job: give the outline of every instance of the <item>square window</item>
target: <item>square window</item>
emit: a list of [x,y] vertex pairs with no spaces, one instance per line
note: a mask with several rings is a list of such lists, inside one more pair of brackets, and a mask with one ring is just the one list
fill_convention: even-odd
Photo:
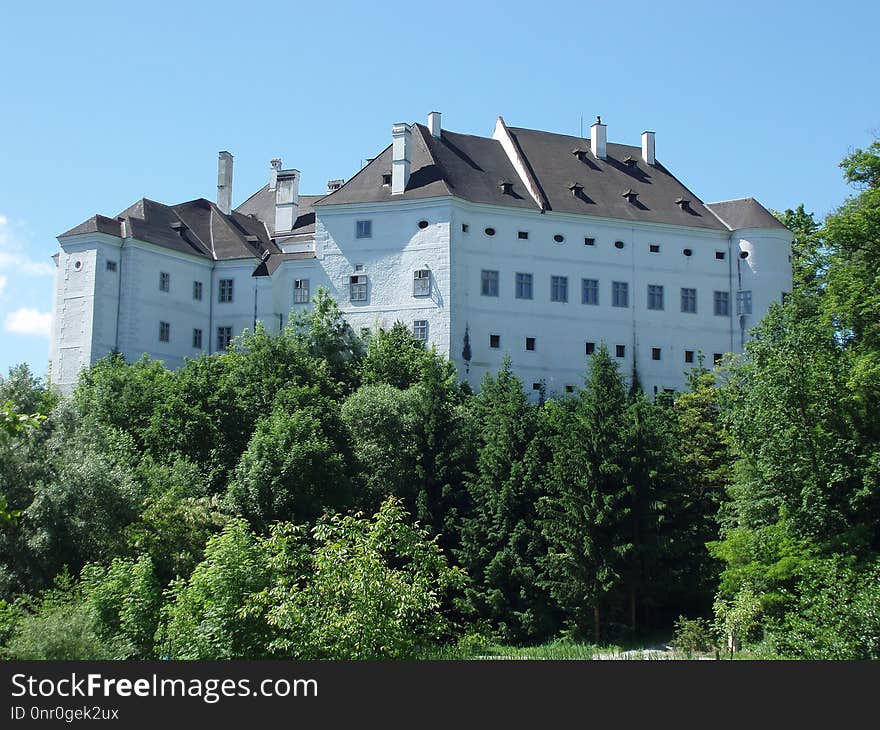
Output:
[[647,308],[650,310],[663,310],[663,285],[648,285],[648,299]]
[[356,222],[356,238],[360,239],[363,238],[372,238],[372,220],[360,220]]
[[718,260],[725,260],[726,256],[726,252],[722,251],[715,251],[715,259]]
[[230,345],[232,338],[232,328],[227,326],[222,326],[217,328],[217,351],[220,352],[225,351]]
[[729,292],[723,291],[715,291],[713,296],[714,302],[714,314],[717,316],[729,316],[730,312]]
[[500,349],[500,335],[496,334],[490,334],[490,348],[495,349]]
[[526,231],[518,231],[518,239],[523,240],[527,240],[529,237],[529,233]]
[[697,313],[697,296],[696,289],[692,288],[681,288],[681,311],[687,313]]
[[162,342],[166,342],[166,343],[170,341],[170,323],[162,321],[159,324],[159,341]]
[[652,347],[652,360],[657,361],[661,360],[661,348],[656,347]]
[[430,270],[426,269],[421,270],[417,270],[413,272],[413,296],[420,297],[429,296],[431,287],[431,277]]
[[588,341],[585,344],[585,355],[589,356],[595,353],[595,343]]
[[516,273],[516,298],[521,299],[533,299],[533,276],[529,273]]
[[499,278],[498,271],[494,270],[482,270],[481,275],[481,293],[483,296],[498,297],[499,293],[498,278]]
[[660,245],[658,244],[650,244],[649,247],[649,251],[652,253],[659,253],[660,251]]
[[528,351],[535,351],[536,347],[536,339],[533,337],[526,337],[525,344],[525,349]]
[[625,345],[619,344],[615,346],[615,353],[617,358],[624,358],[626,349]]
[[588,305],[599,305],[599,282],[595,279],[582,279],[582,303]]
[[551,276],[551,301],[560,302],[567,302],[567,277],[561,276]]
[[585,237],[584,240],[584,245],[589,246],[594,246],[595,244],[595,238],[589,237]]
[[229,303],[233,301],[233,295],[234,279],[221,279],[219,282],[219,286],[218,301],[222,303]]
[[362,272],[364,269],[364,265],[362,264],[355,264],[355,272]]
[[193,281],[193,300],[202,300],[203,287],[203,283],[199,281]]
[[363,274],[350,276],[350,301],[367,301],[367,275]]
[[112,272],[116,272],[117,270],[117,262],[108,260],[106,263],[106,270]]
[[542,390],[541,389],[541,384],[538,382],[534,382],[532,385],[532,389],[536,391]]
[[194,349],[202,349],[202,330],[194,327],[193,332],[193,337],[192,341]]
[[159,283],[159,287],[160,291],[168,292],[170,289],[170,274],[166,272],[160,272]]
[[695,354],[693,350],[686,350],[684,354],[684,358],[686,363],[691,364],[694,362],[694,358]]
[[297,279],[294,281],[293,300],[294,304],[307,304],[310,299],[310,279]]
[[628,307],[628,283],[624,282],[613,282],[612,287],[612,306],[617,307]]
[[416,339],[423,342],[428,342],[428,320],[415,320],[413,323],[413,334]]
[[575,385],[565,385],[565,392],[568,393],[573,393],[575,389]]

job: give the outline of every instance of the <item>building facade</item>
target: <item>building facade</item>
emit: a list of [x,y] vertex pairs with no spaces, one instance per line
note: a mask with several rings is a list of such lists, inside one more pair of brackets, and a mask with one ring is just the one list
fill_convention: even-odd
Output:
[[388,328],[398,320],[455,362],[461,377],[477,388],[484,373],[497,370],[506,354],[528,389],[562,395],[581,386],[589,353],[604,342],[628,377],[635,371],[648,392],[680,388],[702,354],[709,364],[727,352],[741,352],[750,328],[791,289],[791,233],[753,198],[704,204],[655,158],[655,133],[644,132],[640,146],[606,143],[606,127],[597,118],[589,139],[511,127],[500,117],[490,138],[442,130],[439,112],[430,114],[427,125],[393,124],[391,144],[348,181],[331,181],[324,196],[299,195],[299,171],[271,161],[268,184],[232,209],[232,155],[220,152],[217,203],[201,199],[170,206],[143,199],[114,218],[97,215],[59,237],[50,378],[64,390],[73,386],[80,370],[116,349],[130,361],[146,353],[175,368],[187,358],[224,350],[231,338],[261,322],[269,332],[281,331],[292,311],[307,307],[319,286],[329,290],[356,331]]

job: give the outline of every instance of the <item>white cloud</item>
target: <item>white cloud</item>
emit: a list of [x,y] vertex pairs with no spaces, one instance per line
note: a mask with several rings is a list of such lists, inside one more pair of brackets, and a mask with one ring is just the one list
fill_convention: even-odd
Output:
[[19,275],[42,276],[52,276],[54,272],[54,265],[49,261],[35,260],[28,256],[25,250],[25,246],[20,242],[21,234],[17,232],[7,216],[0,214],[0,271],[9,272]]
[[3,275],[0,275],[0,296],[1,298],[3,294],[8,281],[7,277]]
[[35,335],[49,337],[51,324],[51,312],[41,312],[35,309],[23,307],[13,311],[6,315],[4,325],[5,331],[14,334]]

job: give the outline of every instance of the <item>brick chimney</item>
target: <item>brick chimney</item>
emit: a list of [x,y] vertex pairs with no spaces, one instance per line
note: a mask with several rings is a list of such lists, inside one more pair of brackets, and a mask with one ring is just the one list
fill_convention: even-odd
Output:
[[217,199],[217,204],[219,208],[223,213],[227,214],[231,213],[232,201],[233,163],[233,155],[227,151],[219,151],[218,168]]
[[277,234],[291,231],[297,216],[298,200],[298,192],[300,173],[297,169],[277,170],[275,198],[275,225],[274,232]]
[[597,116],[596,121],[591,126],[591,150],[594,156],[599,159],[606,159],[607,126],[601,122],[600,116]]
[[392,184],[391,193],[395,195],[404,193],[410,177],[411,129],[407,123],[397,123],[392,126]]
[[644,131],[641,136],[642,144],[642,158],[645,163],[649,165],[655,165],[655,132],[651,131]]
[[428,114],[428,126],[431,136],[435,138],[440,138],[442,130],[441,125],[441,112],[434,111]]

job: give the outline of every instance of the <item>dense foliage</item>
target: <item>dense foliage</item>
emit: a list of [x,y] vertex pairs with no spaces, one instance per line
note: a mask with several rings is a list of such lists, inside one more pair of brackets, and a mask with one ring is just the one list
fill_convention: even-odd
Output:
[[759,643],[777,655],[817,658],[878,658],[880,647],[880,181],[880,142],[850,155],[841,166],[859,192],[821,223],[801,207],[779,215],[794,233],[795,289],[784,305],[775,305],[753,332],[744,357],[715,369],[693,368],[685,392],[652,400],[620,373],[603,345],[584,364],[584,388],[566,398],[530,400],[508,362],[484,379],[477,395],[458,383],[452,363],[415,340],[403,324],[357,337],[324,291],[279,335],[246,331],[225,353],[193,359],[174,372],[147,358],[128,364],[113,354],[84,372],[72,396],[63,399],[22,366],[0,379],[0,640],[4,656],[24,658],[392,658],[416,656],[463,635],[475,647],[498,641],[525,644],[561,637],[599,643],[676,630],[676,642],[687,653]]

